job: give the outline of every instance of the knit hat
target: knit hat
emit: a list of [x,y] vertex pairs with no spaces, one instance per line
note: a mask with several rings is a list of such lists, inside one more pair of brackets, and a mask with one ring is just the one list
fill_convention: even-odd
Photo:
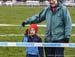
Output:
[[32,27],[33,28],[35,29],[35,33],[37,33],[38,29],[38,28],[37,24],[31,24],[29,28],[29,31]]

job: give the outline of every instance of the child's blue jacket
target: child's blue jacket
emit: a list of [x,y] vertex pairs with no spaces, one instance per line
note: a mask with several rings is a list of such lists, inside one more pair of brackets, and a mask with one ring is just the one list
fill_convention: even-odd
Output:
[[[26,54],[36,55],[40,55],[38,56],[43,57],[43,48],[41,47],[26,47]],[[23,41],[24,42],[42,42],[41,38],[36,35],[32,36],[32,38],[29,38],[28,35],[25,35]]]

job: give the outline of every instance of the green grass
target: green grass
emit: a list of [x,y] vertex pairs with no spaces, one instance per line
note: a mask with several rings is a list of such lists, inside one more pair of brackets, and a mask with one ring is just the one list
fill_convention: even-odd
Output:
[[72,8],[68,7],[68,9],[69,9],[72,20],[72,23],[75,23],[75,12],[74,14],[75,10],[75,7],[70,7]]
[[25,55],[25,48],[23,47],[0,47],[0,57],[25,57],[26,53]]
[[[75,48],[65,48],[65,57],[75,57]],[[75,37],[74,36],[70,38],[70,41],[71,43],[75,43]],[[70,55],[71,55],[71,56]],[[72,56],[73,55],[73,56]]]
[[[4,6],[0,6],[0,23],[3,24],[13,24],[20,25],[25,19],[26,21],[26,18],[30,17],[40,12],[43,7],[32,7],[18,6],[12,6],[14,7],[6,6],[8,7]],[[25,48],[23,47],[0,47],[0,57],[25,57],[26,53],[25,52]],[[24,34],[24,30],[25,31],[27,27],[20,29],[18,28],[20,27],[11,27],[7,26],[9,27],[0,27],[0,34]],[[4,41],[5,42],[22,42],[23,38],[23,36],[12,36],[14,37],[10,36],[6,36],[8,37],[0,37],[0,42]],[[71,56],[66,56],[67,55],[73,55],[75,54],[74,50],[75,52],[75,48],[67,48],[66,47],[65,52],[65,57],[69,57]],[[72,23],[75,23],[75,15],[74,11],[75,13],[75,8],[73,7],[68,7],[68,8],[70,11],[72,19]],[[39,28],[39,32],[37,33],[41,34],[44,34],[45,30],[45,28]],[[75,38],[74,40],[75,37],[73,37],[71,35],[70,42],[73,43],[75,42]],[[72,33],[73,35],[75,33],[75,29],[73,26]],[[44,38],[46,37],[42,37],[41,35],[41,37],[44,42]],[[45,21],[41,23],[39,24],[44,24],[45,22]],[[72,56],[74,57],[75,57],[75,56]]]
[[[3,6],[1,7],[0,8],[0,23],[14,24],[19,24],[27,18],[30,17],[35,14],[39,12],[40,11],[42,7],[38,7],[40,9],[37,9],[37,7],[31,8],[31,7],[20,6],[16,6],[10,7]],[[6,20],[5,21],[5,19],[6,19]],[[9,21],[10,21],[10,22],[9,23]]]

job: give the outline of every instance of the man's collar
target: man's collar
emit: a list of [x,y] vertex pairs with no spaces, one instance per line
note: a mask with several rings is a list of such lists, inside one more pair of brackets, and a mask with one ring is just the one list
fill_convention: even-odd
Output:
[[[62,7],[62,3],[61,5],[60,1],[56,7],[56,11],[60,9]],[[51,10],[51,6],[49,4],[48,8]]]

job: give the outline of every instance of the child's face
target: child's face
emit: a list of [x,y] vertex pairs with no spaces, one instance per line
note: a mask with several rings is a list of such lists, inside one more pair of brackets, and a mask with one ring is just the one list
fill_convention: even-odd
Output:
[[36,33],[35,34],[35,30],[36,29],[32,28],[30,30],[30,35],[35,35]]

